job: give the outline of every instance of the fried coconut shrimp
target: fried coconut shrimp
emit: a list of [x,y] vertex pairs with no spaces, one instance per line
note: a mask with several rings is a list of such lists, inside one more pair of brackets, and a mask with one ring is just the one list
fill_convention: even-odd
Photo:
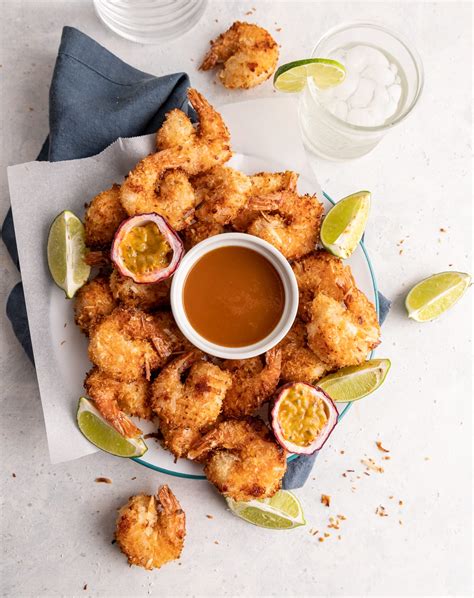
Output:
[[278,346],[281,351],[282,357],[281,380],[285,382],[305,382],[309,384],[313,384],[323,376],[329,368],[309,347],[307,343],[307,335],[306,326],[304,322],[297,318],[291,329]]
[[131,216],[139,213],[156,212],[167,218],[171,226],[177,230],[185,228],[192,220],[196,198],[186,175],[195,175],[227,161],[231,156],[229,132],[221,116],[196,89],[188,89],[188,97],[199,118],[199,125],[196,131],[187,116],[181,111],[176,109],[168,113],[165,122],[157,135],[157,144],[162,150],[143,158],[130,173],[120,189],[120,200],[127,213]]
[[87,207],[85,215],[85,226],[86,246],[93,248],[98,248],[109,245],[112,241],[116,231],[121,222],[128,217],[120,201],[120,185],[114,184],[111,188],[101,193],[94,198]]
[[129,564],[143,567],[149,570],[159,568],[168,562],[179,558],[183,548],[186,531],[185,520],[185,514],[175,496],[165,484],[159,490],[156,496],[142,495],[132,496],[127,503],[120,509],[116,525],[115,538],[120,549],[127,556]]
[[199,206],[196,211],[196,218],[201,221],[213,222],[222,225],[229,224],[246,204],[248,195],[252,186],[250,177],[235,169],[223,166],[216,166],[207,172],[194,178],[192,182],[198,199]]
[[268,31],[256,25],[237,21],[225,32],[211,42],[211,47],[200,66],[200,70],[209,70],[218,65],[224,65],[219,74],[219,79],[225,87],[232,89],[236,88],[247,89],[259,85],[269,78],[276,69],[279,54],[278,45]]
[[282,193],[280,198],[253,197],[249,204],[250,208],[265,212],[253,221],[247,232],[266,240],[280,250],[286,258],[290,260],[299,258],[314,250],[319,237],[320,226],[323,213],[323,207],[315,196],[305,195],[300,197],[294,192]]
[[145,419],[152,420],[152,414],[149,402],[150,396],[150,383],[143,377],[131,382],[120,382],[115,380],[95,366],[87,375],[84,384],[86,391],[90,398],[94,400],[95,405],[104,418],[122,435],[128,437],[135,437],[141,435],[141,430],[134,425],[127,416],[135,416]]
[[380,328],[377,318],[375,307],[359,289],[353,287],[344,298],[343,301],[338,301],[322,292],[317,293],[311,307],[311,321],[307,324],[308,344],[317,356],[332,368],[341,368],[345,366],[357,365],[365,361],[370,350],[374,349],[380,342]]
[[171,280],[170,278],[154,284],[140,284],[136,283],[130,278],[122,276],[115,268],[110,275],[110,288],[113,294],[113,298],[128,307],[136,307],[143,310],[156,309],[157,307],[169,305],[170,301],[170,292]]
[[[164,445],[177,457],[182,457],[186,455],[191,445],[201,437],[201,433],[213,425],[221,412],[222,402],[226,393],[232,382],[231,375],[215,365],[202,360],[202,353],[194,351],[177,358],[166,366],[159,374],[152,385],[152,398],[151,403],[153,411],[159,418],[159,427],[164,439]],[[184,373],[188,373],[186,379],[182,380]]]
[[197,221],[184,231],[184,242],[185,250],[187,251],[195,245],[205,239],[221,233],[225,230],[223,226],[214,222]]
[[75,317],[75,322],[87,336],[92,326],[99,322],[101,318],[108,315],[112,312],[116,305],[106,276],[99,275],[79,289],[76,295],[74,307]]
[[109,315],[103,318],[90,332],[89,357],[92,362],[107,374],[117,380],[128,382],[139,379],[144,376],[149,379],[152,371],[163,365],[180,341],[175,331],[170,329],[169,317],[158,314],[151,315],[137,309],[118,307]]
[[251,188],[248,194],[248,201],[246,205],[232,221],[233,228],[244,233],[256,218],[261,216],[261,212],[255,209],[251,209],[248,205],[252,198],[260,198],[268,201],[281,200],[282,194],[287,191],[296,192],[297,181],[299,175],[292,171],[286,171],[282,172],[261,172],[250,176]]
[[243,360],[226,360],[223,366],[232,376],[232,385],[226,393],[223,404],[223,416],[237,418],[252,415],[269,399],[276,389],[280,377],[281,367],[281,352],[275,348],[266,353],[264,365],[261,357],[257,357]]
[[299,314],[306,322],[311,318],[311,304],[317,292],[321,292],[338,301],[343,301],[349,291],[356,285],[351,272],[350,267],[343,264],[342,260],[334,256],[323,250],[319,250],[301,259],[294,262],[292,266],[296,277],[299,289]]
[[193,446],[188,455],[189,459],[205,460],[206,464],[204,470],[209,481],[214,484],[221,493],[236,500],[248,500],[273,496],[279,489],[286,470],[286,453],[276,442],[267,426],[258,418],[248,418],[243,420],[229,420],[220,423]]

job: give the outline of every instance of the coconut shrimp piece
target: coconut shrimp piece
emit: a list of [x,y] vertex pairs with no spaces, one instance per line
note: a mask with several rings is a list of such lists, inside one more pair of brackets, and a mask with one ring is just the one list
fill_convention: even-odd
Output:
[[171,278],[162,281],[154,284],[137,284],[131,278],[122,276],[115,268],[110,275],[110,287],[114,299],[122,303],[128,307],[135,307],[143,310],[147,310],[170,304],[170,294]]
[[197,221],[184,231],[184,245],[186,252],[195,245],[203,240],[221,233],[226,229],[221,225],[214,222]]
[[[188,97],[199,118],[199,125],[196,131],[184,112],[179,118],[180,127],[174,130],[178,118],[175,111],[169,112],[164,124],[165,133],[157,135],[158,145],[170,145],[167,148],[145,157],[130,173],[120,189],[120,200],[127,213],[131,216],[139,213],[156,212],[166,217],[174,229],[181,230],[189,224],[194,213],[195,195],[186,175],[195,175],[227,161],[232,155],[230,148],[230,134],[221,116],[197,90],[189,88]],[[186,118],[191,126],[187,129],[190,134],[185,140],[184,131]],[[179,168],[170,174],[165,171]],[[177,144],[172,144],[175,139]]]
[[281,351],[282,359],[281,376],[281,380],[285,382],[305,382],[309,384],[313,384],[322,377],[329,370],[328,365],[323,362],[309,347],[307,343],[307,333],[305,323],[297,319],[284,339],[279,343],[278,347]]
[[[164,438],[164,445],[177,457],[182,457],[186,455],[191,445],[201,437],[201,432],[206,430],[215,423],[221,411],[222,403],[226,392],[232,382],[231,375],[213,364],[203,361],[201,352],[194,351],[181,356],[170,363],[159,373],[152,386],[152,408],[160,422],[159,426]],[[186,380],[182,382],[182,375],[188,373]]]
[[360,290],[353,287],[345,297],[343,302],[338,301],[322,292],[318,293],[312,303],[311,310],[311,321],[307,324],[308,344],[317,356],[332,368],[341,368],[346,366],[357,365],[365,361],[370,350],[374,349],[380,342],[380,328],[377,318],[375,307]]
[[156,496],[151,496],[142,494],[131,497],[127,503],[120,509],[116,525],[115,538],[120,549],[127,556],[129,564],[143,567],[148,570],[159,568],[168,562],[179,558],[183,548],[186,531],[185,514],[177,499],[168,486],[164,485],[159,490]]
[[250,177],[235,169],[219,165],[205,173],[194,178],[192,182],[200,205],[196,211],[197,220],[214,222],[223,226],[231,222],[247,202],[247,197],[252,185]]
[[251,88],[262,83],[269,78],[276,69],[279,53],[277,44],[268,31],[256,25],[237,21],[225,32],[211,42],[211,47],[200,66],[200,70],[209,70],[218,65],[224,65],[219,74],[219,79],[225,87],[232,89],[238,88],[245,89]]
[[347,294],[356,285],[349,266],[345,266],[342,260],[330,254],[324,250],[319,250],[293,263],[292,267],[298,283],[299,291],[299,315],[307,322],[311,317],[311,304],[317,292],[321,292],[338,301],[343,301]]
[[157,149],[160,150],[175,148],[179,148],[185,145],[189,140],[195,136],[195,129],[189,117],[180,109],[174,109],[166,114],[166,118],[163,124],[156,134],[156,141]]
[[74,307],[75,317],[75,322],[87,336],[91,328],[100,321],[101,318],[108,315],[112,312],[116,305],[115,301],[110,288],[107,277],[100,275],[79,289],[76,294]]
[[222,367],[232,375],[232,385],[226,393],[223,404],[223,416],[237,418],[252,415],[269,399],[276,389],[280,377],[281,367],[281,352],[274,348],[265,354],[265,365],[260,357],[242,360],[227,360]]
[[128,217],[120,201],[120,185],[114,184],[111,188],[101,193],[92,199],[86,210],[84,223],[85,227],[86,246],[93,248],[98,248],[110,245],[114,237],[116,231],[121,222]]
[[250,176],[251,186],[247,203],[244,207],[232,221],[233,228],[242,232],[246,232],[250,225],[257,217],[261,216],[261,212],[248,206],[253,198],[261,198],[267,201],[280,201],[283,192],[287,191],[296,192],[296,187],[299,174],[292,171],[276,172],[276,173],[266,172],[258,173]]
[[189,459],[206,460],[204,471],[209,481],[214,484],[221,493],[236,500],[248,500],[271,497],[279,490],[286,468],[286,453],[276,442],[267,426],[258,418],[247,418],[243,420],[229,420],[220,423],[192,447],[188,454]]
[[300,197],[294,192],[282,193],[281,198],[272,199],[255,197],[249,203],[250,208],[266,212],[252,222],[247,232],[263,239],[269,242],[282,252],[287,259],[297,259],[314,250],[316,244],[319,237],[320,226],[323,213],[323,207],[315,196],[305,195]]
[[118,382],[95,366],[87,375],[84,384],[87,393],[101,414],[119,433],[126,437],[136,437],[141,435],[141,430],[133,424],[127,415],[151,420],[152,416],[149,399],[150,384],[144,377],[130,382]]
[[169,336],[157,317],[136,309],[117,307],[111,314],[103,318],[90,332],[89,355],[90,360],[107,374],[117,380],[128,382],[139,379],[144,375],[149,379],[152,371],[156,369],[165,363],[171,351]]

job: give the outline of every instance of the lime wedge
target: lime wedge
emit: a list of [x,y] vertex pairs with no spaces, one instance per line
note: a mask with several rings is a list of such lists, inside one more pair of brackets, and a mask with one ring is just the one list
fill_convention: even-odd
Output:
[[469,286],[471,281],[471,276],[465,273],[457,272],[441,272],[421,281],[410,290],[405,300],[405,304],[409,317],[419,322],[430,321],[438,317],[454,305],[461,297],[465,292]]
[[272,498],[247,501],[235,501],[230,498],[226,499],[229,507],[235,515],[254,525],[274,530],[290,529],[305,525],[306,523],[300,502],[294,494],[286,490],[279,490]]
[[336,402],[350,402],[358,400],[370,394],[380,387],[384,381],[391,366],[390,359],[372,359],[358,366],[352,366],[343,368],[338,371],[323,378],[315,384],[320,387]]
[[312,77],[316,86],[321,89],[327,89],[335,86],[341,83],[344,79],[346,74],[345,67],[337,61],[328,59],[318,58],[313,58],[287,63],[279,67],[275,73],[273,82],[274,86],[278,91],[289,92],[298,92],[304,89],[308,77]]
[[67,298],[72,298],[77,290],[87,281],[90,273],[90,267],[84,260],[86,252],[84,227],[80,219],[67,209],[57,216],[50,227],[47,245],[47,256],[49,269],[54,282],[65,291]]
[[360,191],[349,196],[339,201],[328,213],[323,221],[320,234],[321,242],[325,249],[334,255],[343,259],[348,258],[353,252],[362,238],[369,214],[370,209],[371,193],[368,191]]
[[84,397],[81,397],[78,404],[77,417],[77,422],[80,430],[87,439],[96,446],[101,449],[116,456],[123,457],[140,457],[147,451],[147,447],[143,439],[125,438],[104,420],[104,419],[91,401]]

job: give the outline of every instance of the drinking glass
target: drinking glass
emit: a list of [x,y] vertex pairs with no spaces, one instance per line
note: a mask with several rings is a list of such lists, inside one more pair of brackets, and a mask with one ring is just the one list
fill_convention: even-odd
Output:
[[97,15],[105,25],[117,34],[131,41],[146,44],[155,44],[175,38],[185,33],[197,23],[206,8],[207,0],[94,0],[94,5]]
[[333,160],[346,160],[360,157],[371,151],[379,142],[388,130],[402,122],[414,108],[422,92],[424,79],[422,62],[414,48],[400,35],[391,31],[384,26],[375,23],[355,22],[336,27],[328,32],[319,40],[312,53],[312,57],[325,58],[341,50],[346,51],[357,46],[369,46],[383,53],[390,63],[396,66],[397,76],[402,90],[395,113],[380,124],[373,126],[362,126],[347,122],[330,111],[324,97],[326,92],[317,88],[312,78],[308,78],[307,84],[300,98],[299,109],[300,123],[304,142],[308,149],[323,158]]

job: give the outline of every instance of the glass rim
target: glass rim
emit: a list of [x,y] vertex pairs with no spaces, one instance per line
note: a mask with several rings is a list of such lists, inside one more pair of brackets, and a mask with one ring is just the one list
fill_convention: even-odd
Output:
[[332,28],[322,35],[314,47],[311,54],[311,58],[315,58],[317,50],[322,43],[330,38],[335,34],[345,30],[357,27],[366,27],[383,31],[392,37],[402,45],[408,53],[412,60],[416,70],[418,78],[418,83],[415,95],[407,108],[396,118],[381,125],[373,126],[364,126],[351,124],[341,119],[328,110],[319,99],[317,95],[310,90],[311,95],[328,118],[335,124],[348,128],[353,131],[358,132],[382,132],[400,123],[411,113],[418,101],[424,87],[424,70],[421,58],[416,50],[407,40],[404,36],[380,23],[369,21],[353,21],[343,23]]

